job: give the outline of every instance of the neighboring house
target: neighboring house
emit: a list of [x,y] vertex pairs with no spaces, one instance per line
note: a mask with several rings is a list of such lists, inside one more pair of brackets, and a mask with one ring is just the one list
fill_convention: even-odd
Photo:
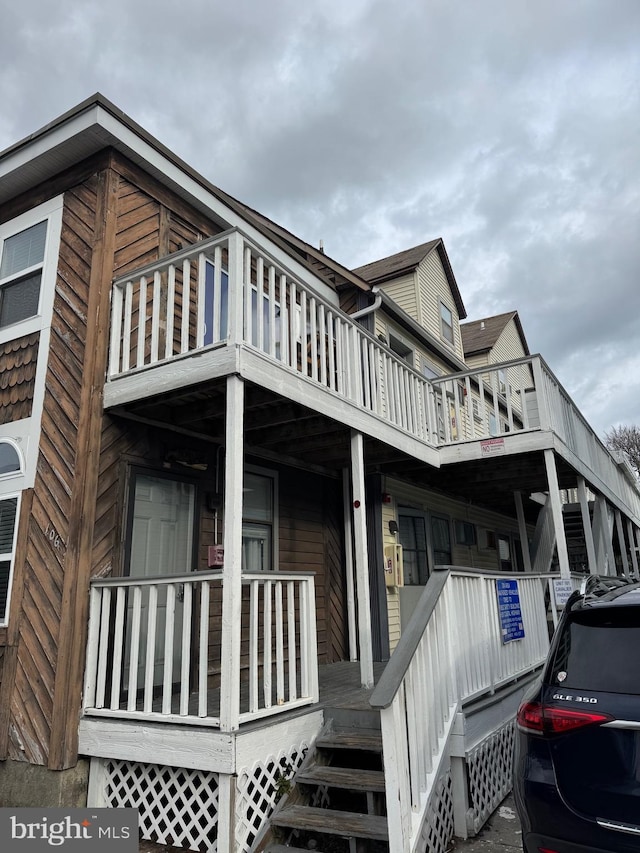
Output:
[[[547,639],[542,585],[531,568],[569,570],[559,490],[577,488],[590,571],[615,565],[636,573],[640,502],[636,481],[604,448],[542,359],[524,352],[516,382],[500,363],[466,364],[459,321],[466,313],[441,239],[352,271],[207,182],[99,94],[0,154],[0,805],[137,806],[144,837],[186,848],[249,851],[262,837],[284,776],[296,770],[331,712],[318,684],[339,671],[343,691],[369,689],[385,670],[371,700],[381,722],[391,850],[434,832],[443,851],[454,829],[463,834],[470,811],[452,798],[467,795],[463,700],[495,694],[497,680],[467,679],[436,663],[456,648],[451,666],[480,650],[499,659],[503,651],[476,640],[494,623],[486,584],[476,604],[478,573],[458,571],[466,592],[416,601],[423,586],[444,590],[443,564],[519,575],[533,622],[519,650],[500,670],[503,683],[518,684],[540,664]],[[415,752],[426,718],[430,752]],[[500,739],[509,743],[508,727],[501,717]],[[384,666],[399,641],[405,650]],[[476,739],[470,766],[482,751]]]
[[531,355],[517,310],[474,321],[470,321],[461,325],[462,343],[465,361],[468,367],[477,367],[493,363],[506,362],[517,359]]

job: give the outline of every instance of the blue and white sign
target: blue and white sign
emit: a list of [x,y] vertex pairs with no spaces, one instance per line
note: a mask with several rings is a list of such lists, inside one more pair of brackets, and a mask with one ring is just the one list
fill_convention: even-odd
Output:
[[513,579],[505,580],[496,580],[496,589],[498,609],[502,638],[502,642],[505,643],[524,638],[525,634],[519,596],[518,581]]

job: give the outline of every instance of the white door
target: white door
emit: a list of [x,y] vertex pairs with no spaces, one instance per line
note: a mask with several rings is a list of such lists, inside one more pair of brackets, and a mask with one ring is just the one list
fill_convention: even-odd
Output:
[[[159,476],[137,473],[135,480],[129,570],[130,577],[148,577],[189,573],[193,568],[193,537],[195,510],[195,486],[191,483]],[[155,615],[156,624],[154,644],[154,685],[162,684],[164,661],[165,628],[167,616],[167,585],[159,585],[157,607]],[[179,585],[175,601],[173,656],[173,680],[177,682],[181,664],[181,643],[183,614],[182,595],[183,587]],[[138,687],[143,686],[145,658],[147,647],[147,630],[149,610],[149,588],[143,588],[140,628],[140,644],[138,664]],[[131,624],[132,604],[130,600],[128,625]]]

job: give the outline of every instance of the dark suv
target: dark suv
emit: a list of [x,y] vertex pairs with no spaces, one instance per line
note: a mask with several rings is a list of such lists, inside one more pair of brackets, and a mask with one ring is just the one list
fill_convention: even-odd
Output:
[[570,597],[555,633],[545,667],[535,688],[526,696],[518,711],[514,774],[514,797],[522,825],[524,851],[535,853],[640,853],[640,583],[630,583],[616,578],[600,579],[593,577]]

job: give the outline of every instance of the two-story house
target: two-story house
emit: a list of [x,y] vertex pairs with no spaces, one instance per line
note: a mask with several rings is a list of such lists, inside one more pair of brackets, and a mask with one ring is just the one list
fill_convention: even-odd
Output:
[[[464,704],[509,683],[512,697],[540,663],[547,641],[542,582],[532,569],[548,570],[553,558],[569,574],[559,490],[578,489],[591,571],[606,562],[636,572],[640,506],[636,483],[604,447],[541,358],[527,353],[504,364],[466,363],[460,321],[466,313],[441,239],[355,270],[348,269],[209,183],[99,94],[0,154],[0,804],[138,807],[143,837],[194,850],[249,851],[262,841],[279,793],[317,743],[328,718],[369,729],[371,712],[379,718],[374,742],[383,764],[366,794],[367,823],[331,810],[323,826],[346,837],[385,839],[391,850],[445,849],[453,831],[465,832],[467,777],[488,752],[463,732]],[[526,633],[517,646],[499,643],[491,571],[518,574]],[[344,777],[324,771],[310,808],[332,805],[328,792]],[[511,698],[498,721],[507,744]],[[279,821],[295,830],[297,815]],[[587,488],[596,507],[589,517]]]

